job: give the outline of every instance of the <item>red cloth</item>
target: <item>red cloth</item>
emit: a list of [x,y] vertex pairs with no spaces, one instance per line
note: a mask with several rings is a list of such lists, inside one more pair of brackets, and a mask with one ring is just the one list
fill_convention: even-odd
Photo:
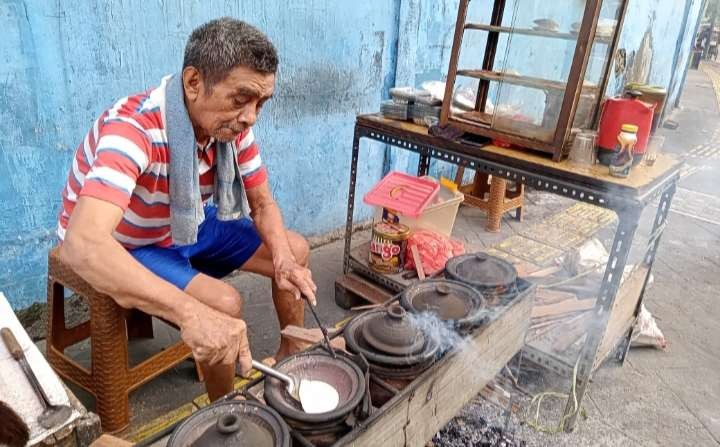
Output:
[[452,257],[460,255],[464,253],[464,246],[462,242],[448,238],[441,234],[427,230],[417,230],[412,233],[408,241],[407,246],[405,268],[409,270],[416,270],[411,248],[416,245],[425,274],[429,276],[434,274],[443,269],[448,259]]

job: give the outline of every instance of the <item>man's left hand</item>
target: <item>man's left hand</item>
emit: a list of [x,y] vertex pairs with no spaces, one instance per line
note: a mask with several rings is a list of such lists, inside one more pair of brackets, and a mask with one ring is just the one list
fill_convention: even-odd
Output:
[[312,272],[307,268],[297,263],[292,256],[277,256],[273,261],[276,281],[278,286],[281,290],[293,293],[296,299],[301,299],[303,294],[308,299],[311,305],[316,306],[316,295],[317,287],[312,278]]

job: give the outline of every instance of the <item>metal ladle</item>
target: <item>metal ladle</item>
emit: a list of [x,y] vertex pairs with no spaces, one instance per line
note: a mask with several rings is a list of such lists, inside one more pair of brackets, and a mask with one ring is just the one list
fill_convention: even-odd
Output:
[[253,360],[252,365],[254,368],[269,376],[275,377],[285,383],[287,392],[292,398],[298,402],[306,413],[322,413],[334,410],[337,406],[339,402],[339,396],[336,389],[329,384],[321,381],[298,379],[297,377],[283,373],[260,362]]
[[285,374],[260,362],[256,360],[252,360],[252,367],[265,374],[280,380],[286,384],[286,388],[291,397],[301,404],[299,393],[300,380],[293,376]]

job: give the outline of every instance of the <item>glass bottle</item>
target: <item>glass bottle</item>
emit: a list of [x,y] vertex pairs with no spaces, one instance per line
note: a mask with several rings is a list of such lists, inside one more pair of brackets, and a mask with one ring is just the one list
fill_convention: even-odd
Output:
[[609,171],[610,175],[623,178],[628,176],[633,162],[633,156],[634,148],[637,143],[637,138],[638,126],[630,124],[623,124],[617,138],[618,142],[617,151],[609,166]]

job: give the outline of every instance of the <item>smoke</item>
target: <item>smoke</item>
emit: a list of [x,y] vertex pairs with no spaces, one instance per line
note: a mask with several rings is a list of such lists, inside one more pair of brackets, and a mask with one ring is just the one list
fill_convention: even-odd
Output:
[[[427,337],[438,343],[440,355],[452,349],[460,350],[469,349],[471,334],[464,334],[458,331],[452,322],[441,320],[436,313],[427,311],[418,313],[407,313],[406,317],[412,326],[418,329]],[[501,306],[486,307],[479,310],[475,319],[480,327],[488,322],[495,320],[499,316],[499,312],[506,307],[501,305]]]
[[428,338],[435,341],[439,346],[439,352],[443,353],[453,349],[461,349],[468,345],[469,340],[458,332],[451,323],[442,320],[434,313],[426,312],[420,313],[408,313],[406,317],[409,321],[411,325],[419,330]]

